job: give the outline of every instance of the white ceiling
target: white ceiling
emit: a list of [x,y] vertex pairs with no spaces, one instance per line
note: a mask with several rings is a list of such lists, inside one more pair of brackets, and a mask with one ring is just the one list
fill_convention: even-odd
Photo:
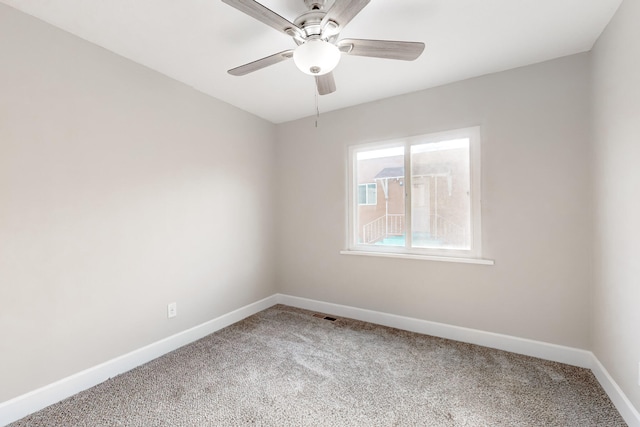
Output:
[[[373,0],[370,4],[345,27],[340,37],[418,41],[426,43],[425,52],[417,61],[409,62],[350,56],[344,56],[334,72],[337,92],[319,98],[319,111],[324,112],[405,93],[590,50],[618,7],[621,0]],[[0,0],[7,4],[105,48],[272,122],[279,123],[315,114],[315,84],[313,78],[300,72],[290,60],[242,77],[229,76],[226,70],[295,46],[289,37],[217,0]],[[292,21],[306,9],[303,0],[261,0],[262,4]]]

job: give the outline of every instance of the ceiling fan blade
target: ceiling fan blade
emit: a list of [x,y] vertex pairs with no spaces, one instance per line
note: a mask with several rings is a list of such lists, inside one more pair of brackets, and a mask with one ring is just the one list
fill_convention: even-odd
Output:
[[336,91],[336,87],[334,77],[332,72],[322,75],[316,77],[316,82],[317,88],[319,95],[326,95],[332,93]]
[[254,0],[221,0],[225,3],[271,27],[283,33],[293,37],[302,37],[302,30],[294,24],[288,20]]
[[321,28],[326,28],[328,22],[332,21],[338,24],[341,29],[349,23],[371,0],[335,0],[334,4],[327,12],[321,22]]
[[293,50],[286,50],[267,57],[263,58],[257,60],[235,68],[228,70],[228,73],[235,76],[242,76],[247,74],[275,64],[286,60],[292,58],[293,54]]
[[421,55],[425,48],[425,44],[421,42],[392,41],[384,40],[352,39],[344,39],[338,42],[338,46],[341,52],[351,55],[373,57],[388,59],[393,59],[411,61],[415,60]]

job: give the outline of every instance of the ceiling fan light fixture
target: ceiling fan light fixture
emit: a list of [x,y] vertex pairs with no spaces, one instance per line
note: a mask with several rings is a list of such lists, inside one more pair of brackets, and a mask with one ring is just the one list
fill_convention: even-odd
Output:
[[303,73],[315,76],[326,74],[332,71],[337,65],[340,59],[341,54],[337,46],[329,42],[319,39],[310,39],[298,46],[293,53],[293,58],[296,65]]

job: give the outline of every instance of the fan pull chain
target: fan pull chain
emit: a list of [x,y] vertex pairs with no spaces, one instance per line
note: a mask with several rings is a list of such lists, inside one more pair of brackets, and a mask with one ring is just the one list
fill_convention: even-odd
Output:
[[315,100],[316,114],[315,127],[317,128],[320,115],[319,110],[319,106],[318,93],[316,88],[315,93]]

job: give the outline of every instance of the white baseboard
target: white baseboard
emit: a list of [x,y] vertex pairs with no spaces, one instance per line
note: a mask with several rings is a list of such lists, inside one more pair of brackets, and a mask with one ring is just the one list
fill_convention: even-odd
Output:
[[364,309],[281,294],[276,294],[238,309],[202,324],[51,384],[5,402],[0,403],[0,427],[10,423],[104,381],[163,355],[272,306],[277,303],[396,328],[498,349],[525,355],[591,369],[598,380],[622,416],[630,427],[640,427],[640,415],[626,396],[592,352],[584,350],[499,334]]
[[586,368],[591,368],[592,355],[589,351],[505,335],[461,327],[369,310],[286,295],[278,295],[278,302],[286,305],[354,319],[405,330],[439,337],[516,353]]
[[0,403],[0,426],[4,426],[57,402],[103,382],[108,379],[132,369],[188,344],[272,306],[277,303],[277,295],[273,295],[264,299],[240,308],[204,323],[131,352],[65,378],[7,401]]
[[592,371],[599,382],[624,419],[630,427],[640,427],[640,414],[614,380],[594,354],[593,356],[593,362]]
[[591,351],[573,348],[505,335],[433,322],[386,313],[292,296],[277,294],[278,303],[322,313],[345,317],[400,329],[488,347],[576,366],[592,370],[596,378],[600,383],[624,419],[630,427],[640,427],[640,415],[633,405],[596,357]]

